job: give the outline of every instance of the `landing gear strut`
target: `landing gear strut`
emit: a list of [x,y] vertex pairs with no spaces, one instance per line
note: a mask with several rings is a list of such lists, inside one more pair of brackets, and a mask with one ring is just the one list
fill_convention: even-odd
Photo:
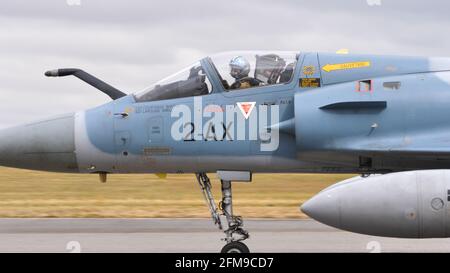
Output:
[[197,173],[196,177],[200,186],[205,199],[211,214],[214,224],[218,226],[220,230],[223,230],[220,216],[224,215],[228,224],[228,229],[224,230],[226,236],[223,240],[227,243],[222,249],[221,253],[248,253],[250,252],[247,246],[242,241],[250,237],[249,236],[248,232],[242,228],[243,226],[243,221],[242,217],[233,215],[232,194],[231,181],[221,180],[222,196],[222,200],[219,204],[219,207],[216,206],[211,190],[211,183],[206,173]]

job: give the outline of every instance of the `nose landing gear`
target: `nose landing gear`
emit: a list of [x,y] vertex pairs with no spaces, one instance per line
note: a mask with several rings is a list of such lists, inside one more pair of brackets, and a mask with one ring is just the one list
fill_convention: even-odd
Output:
[[[222,190],[222,200],[219,204],[219,209],[216,205],[211,190],[211,183],[206,173],[197,173],[196,177],[201,189],[211,214],[214,224],[217,225],[220,230],[223,230],[220,216],[224,215],[228,224],[228,229],[224,230],[226,236],[223,240],[227,243],[221,250],[222,253],[248,253],[250,252],[247,246],[241,242],[249,237],[249,233],[243,229],[243,221],[242,217],[233,215],[232,194],[231,181],[221,180]],[[221,215],[219,212],[220,209]]]
[[250,253],[250,251],[248,247],[243,243],[238,241],[236,241],[228,243],[222,248],[221,253]]

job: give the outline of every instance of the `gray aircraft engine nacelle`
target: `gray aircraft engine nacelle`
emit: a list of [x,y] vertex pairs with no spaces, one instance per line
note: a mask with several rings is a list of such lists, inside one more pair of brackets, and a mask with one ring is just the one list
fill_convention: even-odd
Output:
[[409,238],[439,238],[450,237],[450,208],[448,200],[450,200],[450,170],[427,170],[425,171],[410,171],[371,176],[365,178],[359,177],[346,180],[326,188],[302,205],[301,210],[310,217],[320,222],[343,230],[370,235],[390,237]]

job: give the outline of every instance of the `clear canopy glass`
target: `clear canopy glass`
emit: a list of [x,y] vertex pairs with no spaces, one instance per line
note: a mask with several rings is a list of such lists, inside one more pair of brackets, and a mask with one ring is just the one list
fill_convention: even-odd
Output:
[[[283,51],[238,51],[236,52],[228,52],[216,54],[206,59],[210,61],[215,71],[211,72],[217,74],[225,90],[228,91],[287,83],[291,80],[298,56],[297,52]],[[213,88],[206,74],[205,69],[199,61],[184,69],[159,81],[143,91],[134,95],[137,102],[152,101],[195,96],[211,94]]]
[[[219,75],[220,75],[223,86],[226,90],[232,90],[253,87],[258,87],[286,83],[291,80],[297,60],[297,53],[289,51],[238,51],[234,52],[226,52],[217,54],[210,57]],[[238,64],[245,63],[249,66],[248,72],[243,75],[236,76],[233,64],[235,59],[239,60]]]
[[169,99],[203,95],[209,94],[212,90],[212,87],[199,61],[180,71],[157,82],[143,91],[135,95],[136,102],[152,101]]

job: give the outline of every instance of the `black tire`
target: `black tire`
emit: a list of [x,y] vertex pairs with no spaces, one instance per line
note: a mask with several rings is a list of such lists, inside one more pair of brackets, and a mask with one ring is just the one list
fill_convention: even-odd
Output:
[[250,253],[250,251],[248,247],[243,243],[239,242],[232,242],[227,244],[222,248],[221,253]]

